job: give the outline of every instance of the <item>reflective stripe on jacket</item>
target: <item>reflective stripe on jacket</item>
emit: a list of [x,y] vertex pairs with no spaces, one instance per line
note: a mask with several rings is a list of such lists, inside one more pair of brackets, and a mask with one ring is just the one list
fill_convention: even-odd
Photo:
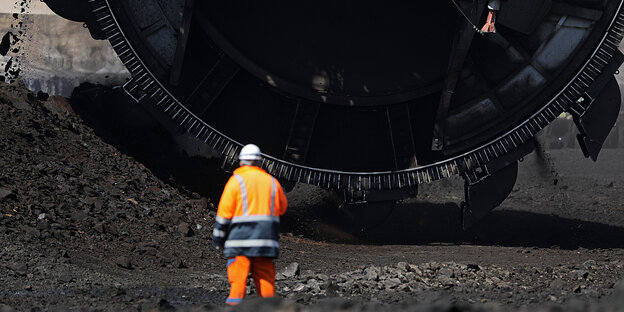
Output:
[[213,241],[215,246],[224,247],[224,256],[229,257],[241,256],[256,257],[270,257],[274,258],[278,256],[279,217],[286,212],[287,204],[286,197],[278,181],[259,167],[251,166],[244,166],[235,170],[233,175],[226,184],[219,204],[213,232]]

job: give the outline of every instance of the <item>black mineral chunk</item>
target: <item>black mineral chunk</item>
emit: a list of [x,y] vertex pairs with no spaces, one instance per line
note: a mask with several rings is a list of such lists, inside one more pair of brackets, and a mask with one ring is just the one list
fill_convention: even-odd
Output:
[[21,69],[19,68],[15,69],[13,69],[8,71],[9,74],[13,76],[13,78],[18,78],[21,72]]
[[37,100],[42,101],[47,101],[49,97],[49,94],[41,91],[38,91],[37,96]]
[[0,55],[5,56],[8,52],[10,48],[10,41],[12,33],[11,32],[7,32],[2,38],[2,39],[0,43]]
[[115,264],[116,264],[120,267],[126,269],[133,269],[133,266],[129,258],[124,256],[122,256],[115,259]]
[[164,299],[160,299],[160,300],[158,303],[159,311],[175,311],[176,309],[175,307],[171,305],[168,301]]
[[5,66],[5,67],[4,71],[7,72],[9,72],[10,67],[11,69],[13,59],[12,58],[10,59],[9,60]]

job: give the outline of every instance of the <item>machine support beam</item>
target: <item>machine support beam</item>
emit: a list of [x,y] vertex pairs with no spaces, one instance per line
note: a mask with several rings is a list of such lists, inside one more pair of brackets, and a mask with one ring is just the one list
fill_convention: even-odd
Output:
[[180,78],[183,66],[187,43],[192,20],[193,16],[193,8],[194,0],[185,0],[185,3],[182,20],[182,23],[178,32],[177,43],[175,54],[173,59],[173,63],[170,70],[170,75],[169,79],[171,84],[176,86],[180,83]]
[[508,197],[514,186],[517,178],[518,168],[518,160],[530,153],[534,150],[533,142],[529,141],[514,150],[480,167],[464,173],[464,181],[465,201],[461,203],[462,226],[464,230],[470,227],[488,214],[493,209],[499,205]]
[[453,42],[453,47],[442,91],[439,105],[433,131],[432,150],[442,150],[444,146],[444,123],[450,106],[454,91],[456,87],[462,71],[464,63],[469,52],[471,44],[476,33],[474,26],[480,19],[486,7],[487,0],[479,0],[474,3],[470,12],[471,21],[465,21],[463,28],[460,34],[456,36]]
[[321,103],[302,100],[301,99],[293,100],[289,99],[289,101],[296,102],[296,111],[292,121],[288,142],[283,155],[284,159],[297,164],[304,164],[309,146],[311,140],[320,106]]
[[602,17],[603,13],[602,11],[587,8],[567,3],[559,2],[552,2],[551,12],[553,13],[570,16],[578,17],[594,21],[598,20]]
[[199,116],[203,116],[225,88],[231,81],[241,68],[238,65],[228,57],[223,55],[210,70],[187,98],[183,104],[188,107]]
[[167,25],[164,21],[160,20],[159,20],[141,30],[141,35],[144,37],[148,37],[153,34],[155,33],[162,28],[167,26]]
[[408,104],[401,104],[389,106],[386,109],[390,131],[390,135],[393,147],[393,151],[395,160],[395,169],[405,169],[417,165],[411,121]]

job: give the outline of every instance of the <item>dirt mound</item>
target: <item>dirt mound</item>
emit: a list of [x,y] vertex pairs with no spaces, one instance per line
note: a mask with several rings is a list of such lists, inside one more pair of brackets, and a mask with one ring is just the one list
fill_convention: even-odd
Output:
[[[64,98],[39,96],[27,90],[18,82],[0,85],[0,160],[0,230],[3,252],[1,256],[0,274],[4,290],[26,283],[31,288],[46,285],[52,275],[59,284],[73,284],[78,279],[70,264],[85,261],[97,254],[99,265],[116,270],[155,268],[186,268],[197,264],[203,256],[201,247],[209,242],[211,225],[214,214],[211,201],[195,193],[180,193],[180,189],[168,185],[156,177],[144,166],[104,142],[74,114]],[[47,268],[51,259],[53,263],[69,264],[66,268]],[[186,248],[176,248],[184,242]]]
[[49,237],[64,239],[78,235],[94,236],[123,235],[135,226],[148,234],[153,230],[164,232],[179,232],[190,237],[201,224],[208,215],[207,205],[213,206],[209,199],[201,197],[197,194],[179,194],[177,189],[167,185],[157,178],[146,168],[102,141],[74,115],[66,100],[59,97],[52,97],[40,102],[35,94],[27,91],[18,83],[0,85],[0,117],[3,125],[0,131],[0,146],[5,152],[0,160],[4,169],[0,175],[2,202],[2,224],[8,228],[21,228],[33,238],[42,239]]

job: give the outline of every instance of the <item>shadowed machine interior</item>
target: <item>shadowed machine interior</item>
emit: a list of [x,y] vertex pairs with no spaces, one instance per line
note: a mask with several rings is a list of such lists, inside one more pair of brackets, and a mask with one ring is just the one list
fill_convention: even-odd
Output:
[[622,38],[623,14],[621,0],[581,0],[423,1],[404,3],[381,1],[322,1],[306,2],[272,1],[102,0],[78,1],[46,0],[51,9],[65,18],[85,22],[94,39],[108,40],[133,77],[122,87],[134,100],[161,115],[220,154],[226,171],[236,166],[241,145],[252,142],[262,147],[265,157],[263,168],[281,180],[311,184],[343,193],[347,203],[391,202],[416,195],[419,184],[460,174],[465,178],[464,227],[473,223],[505,199],[515,184],[518,160],[534,150],[534,136],[563,112],[572,113],[580,133],[578,139],[585,156],[595,160],[617,117],[620,105],[620,92],[613,76],[623,59],[617,48]]

